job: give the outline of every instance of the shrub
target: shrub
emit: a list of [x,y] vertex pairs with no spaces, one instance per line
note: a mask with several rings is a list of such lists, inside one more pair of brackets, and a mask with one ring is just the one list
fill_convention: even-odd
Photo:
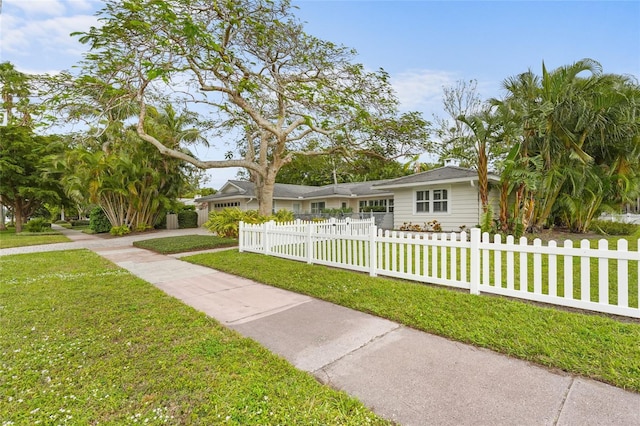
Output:
[[146,224],[140,223],[142,224],[138,224],[135,229],[136,232],[144,232],[148,230],[153,229],[153,227],[147,224]]
[[82,219],[78,219],[80,220],[73,220],[72,219],[71,224],[73,227],[80,226],[89,226],[90,224],[90,220]]
[[28,232],[40,232],[49,231],[51,227],[51,223],[47,221],[43,218],[35,218],[28,221],[25,225],[25,230]]
[[[331,216],[338,216],[351,213],[353,212],[353,209],[350,207],[346,208],[337,208],[323,209],[321,213],[328,214]],[[387,210],[382,210],[385,211]]]
[[90,229],[97,233],[103,233],[110,232],[112,226],[106,215],[100,206],[96,206],[90,213]]
[[278,210],[272,217],[273,220],[277,222],[292,222],[295,220],[295,216],[293,212],[288,210]]
[[186,210],[186,209],[178,213],[178,225],[179,229],[190,228],[198,228],[197,220],[198,222],[198,213],[193,210]]
[[386,206],[365,206],[360,209],[361,212],[386,212],[387,210]]
[[131,232],[128,226],[126,225],[120,225],[122,226],[118,226],[112,227],[109,231],[111,235],[118,236],[123,236],[128,234]]
[[633,235],[638,232],[640,232],[640,225],[624,223],[620,222],[602,221],[593,221],[591,224],[590,229],[595,232],[599,234],[607,235],[624,236]]

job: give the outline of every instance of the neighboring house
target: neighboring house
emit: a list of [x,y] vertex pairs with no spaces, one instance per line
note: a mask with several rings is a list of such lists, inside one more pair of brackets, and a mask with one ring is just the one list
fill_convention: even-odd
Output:
[[[351,208],[353,213],[358,213],[368,210],[374,206],[387,213],[383,228],[399,228],[406,222],[421,225],[436,219],[445,231],[458,231],[462,225],[468,228],[475,226],[480,222],[481,211],[477,185],[477,171],[453,166],[446,166],[437,169],[396,179],[354,183],[346,183],[319,187],[287,184],[276,184],[274,190],[273,211],[285,209],[300,215],[307,214],[319,214],[325,209]],[[242,210],[258,210],[254,184],[246,181],[232,180],[225,183],[218,193],[197,199],[196,202],[207,206],[209,212],[221,210],[228,207],[236,207]],[[499,177],[490,174],[489,179],[490,183],[499,183]],[[491,200],[497,212],[497,192]]]
[[[298,214],[318,214],[327,209],[350,209],[354,212],[359,212],[366,206],[384,206],[386,211],[393,212],[393,193],[386,191],[374,189],[372,185],[386,181],[372,181],[368,182],[346,183],[318,187],[275,183],[272,211],[286,209]],[[232,180],[226,182],[219,191],[215,194],[197,199],[197,203],[206,203],[210,212],[221,210],[228,207],[236,207],[242,210],[258,210],[258,205],[254,184],[246,181]]]
[[[398,229],[405,223],[411,223],[421,225],[434,220],[438,222],[444,231],[458,231],[461,227],[472,228],[480,223],[482,212],[478,189],[478,174],[475,170],[451,166],[446,166],[440,168],[391,180],[375,185],[374,188],[393,192],[395,209],[394,216],[394,228]],[[495,190],[490,190],[489,199],[493,211],[497,214],[499,193]],[[489,181],[490,187],[501,179],[497,176],[489,173]]]

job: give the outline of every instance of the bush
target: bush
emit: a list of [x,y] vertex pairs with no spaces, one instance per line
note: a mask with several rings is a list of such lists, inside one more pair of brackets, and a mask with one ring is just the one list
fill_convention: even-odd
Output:
[[25,230],[28,232],[41,232],[50,231],[51,227],[51,223],[47,221],[43,218],[35,218],[28,221],[25,225]]
[[292,222],[295,220],[295,216],[293,212],[288,210],[279,210],[270,218],[276,222],[282,223],[283,222]]
[[89,226],[90,224],[90,220],[82,219],[80,220],[73,220],[72,219],[71,224],[73,227],[80,226]]
[[198,223],[198,213],[193,210],[184,210],[180,212],[179,211],[178,215],[178,225],[179,229],[190,228],[197,228],[198,226],[197,221]]
[[118,236],[123,236],[129,234],[131,231],[127,225],[120,225],[122,226],[118,226],[112,227],[109,231],[111,235]]
[[90,213],[90,221],[89,225],[91,230],[92,230],[96,233],[103,233],[110,232],[112,226],[106,215],[100,206],[96,206]]
[[203,224],[207,229],[221,237],[230,238],[238,238],[239,228],[239,221],[250,224],[255,224],[264,223],[272,220],[276,222],[290,222],[294,220],[295,216],[291,211],[285,210],[279,210],[275,215],[265,216],[261,215],[255,210],[243,211],[237,208],[226,208],[218,212],[210,212],[208,221]]
[[386,206],[365,206],[360,209],[361,212],[386,212],[387,210]]
[[602,221],[593,221],[589,229],[599,234],[606,235],[624,236],[633,235],[638,232],[640,232],[640,225],[623,223],[622,222]]

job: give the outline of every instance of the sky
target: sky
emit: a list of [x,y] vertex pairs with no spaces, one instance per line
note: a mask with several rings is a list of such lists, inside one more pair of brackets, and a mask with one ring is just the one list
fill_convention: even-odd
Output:
[[[418,110],[430,121],[434,114],[442,114],[442,87],[454,85],[457,80],[477,79],[479,92],[483,98],[502,96],[501,83],[505,78],[530,70],[540,75],[543,61],[548,69],[570,64],[582,58],[591,58],[600,62],[606,73],[627,74],[640,78],[640,1],[391,1],[295,0],[296,14],[305,24],[306,32],[322,39],[353,48],[359,53],[355,60],[371,70],[382,68],[389,73],[403,111]],[[68,34],[77,31],[84,31],[98,23],[94,13],[102,7],[102,2],[93,0],[0,0],[2,9],[0,16],[0,61],[11,61],[19,71],[30,73],[53,73],[70,68],[81,59],[86,47]],[[226,180],[234,178],[236,169],[209,170],[210,182],[206,185],[219,189]],[[204,160],[221,159],[227,149],[220,147],[197,151]]]

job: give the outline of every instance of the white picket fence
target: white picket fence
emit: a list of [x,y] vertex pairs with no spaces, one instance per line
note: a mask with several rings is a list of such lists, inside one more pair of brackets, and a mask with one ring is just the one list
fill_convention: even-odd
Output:
[[504,242],[499,235],[481,234],[480,229],[471,229],[470,233],[431,234],[379,231],[371,220],[336,221],[328,222],[295,222],[282,224],[268,223],[257,225],[240,223],[239,251],[255,252],[289,259],[365,272],[373,276],[381,275],[466,289],[473,294],[487,293],[612,314],[640,318],[638,303],[640,296],[640,251],[628,251],[627,240],[621,239],[614,248],[609,248],[607,240],[599,240],[597,248],[591,248],[589,240],[583,240],[576,246],[569,239],[559,246],[554,240],[545,245],[537,238],[531,245],[525,237],[516,242],[510,235]]

